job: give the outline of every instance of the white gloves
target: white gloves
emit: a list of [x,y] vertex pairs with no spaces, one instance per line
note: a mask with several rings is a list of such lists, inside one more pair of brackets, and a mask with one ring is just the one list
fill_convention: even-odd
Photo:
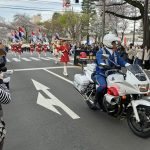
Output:
[[126,63],[125,66],[126,67],[130,66],[132,64]]
[[104,63],[100,63],[100,66],[106,66],[108,65]]

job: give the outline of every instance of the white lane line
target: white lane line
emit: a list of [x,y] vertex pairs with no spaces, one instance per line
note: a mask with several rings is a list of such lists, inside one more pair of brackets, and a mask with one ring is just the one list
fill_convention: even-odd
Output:
[[[74,84],[73,81],[67,79],[57,74],[46,69],[42,69],[45,71],[63,80],[73,85]],[[86,101],[81,93],[78,91],[78,92],[82,97],[84,102],[85,101]],[[76,90],[77,90],[77,89],[76,88]]]
[[14,61],[19,62],[21,61],[17,58],[12,58]]
[[29,57],[33,60],[40,61],[40,59],[33,57]]
[[22,60],[27,61],[32,61],[30,59],[26,58],[21,58]]
[[10,61],[7,57],[6,61],[7,59],[7,62],[11,62]]
[[[37,68],[33,68],[19,69],[12,69],[12,70],[17,72],[20,71],[32,71],[37,70],[50,69],[58,69],[63,68],[63,66],[59,66],[57,67],[51,67]],[[66,66],[69,68],[80,68],[77,66]]]
[[50,60],[50,58],[45,57],[47,58],[42,57],[39,59],[46,60]]
[[72,81],[65,78],[49,70],[45,69],[42,69],[45,71],[57,77],[66,81],[71,84],[73,84],[73,82]]
[[[45,58],[48,58],[49,60],[52,59],[50,60],[55,60],[55,58],[47,57]],[[67,63],[73,65],[73,63],[69,62]]]

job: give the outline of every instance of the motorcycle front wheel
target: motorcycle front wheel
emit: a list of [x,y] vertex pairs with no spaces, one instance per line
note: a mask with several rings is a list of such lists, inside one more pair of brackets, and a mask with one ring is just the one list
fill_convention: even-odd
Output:
[[146,138],[150,137],[150,107],[145,106],[141,105],[137,107],[137,111],[139,115],[140,121],[141,122],[137,122],[132,108],[131,107],[128,109],[127,116],[127,121],[129,126],[133,133],[140,137],[145,138]]

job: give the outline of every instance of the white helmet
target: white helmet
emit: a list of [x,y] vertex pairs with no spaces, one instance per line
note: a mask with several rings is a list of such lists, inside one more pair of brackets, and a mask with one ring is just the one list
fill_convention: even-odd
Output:
[[103,42],[104,46],[109,47],[107,48],[112,48],[112,42],[115,41],[117,42],[121,40],[114,34],[110,33],[108,34],[106,34],[103,39]]

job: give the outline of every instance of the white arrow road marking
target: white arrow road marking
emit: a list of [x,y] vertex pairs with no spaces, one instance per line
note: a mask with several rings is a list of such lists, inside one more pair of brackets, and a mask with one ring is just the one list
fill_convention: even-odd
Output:
[[28,61],[32,61],[30,59],[26,58],[20,58],[23,60]]
[[[38,103],[41,103],[39,104],[51,110],[56,113],[60,114],[59,111],[53,106],[57,106],[61,108],[73,119],[79,119],[80,117],[69,108],[58,99],[53,94],[48,91],[49,88],[46,86],[38,82],[33,79],[31,79],[37,91],[38,90],[42,90],[48,97],[49,95],[50,100],[49,98],[50,102],[47,102],[44,97],[40,94],[38,96]],[[42,100],[39,100],[40,99]]]
[[40,90],[44,91],[50,89],[50,88],[38,82],[33,79],[31,79],[37,91],[38,90],[39,91]]
[[19,62],[21,61],[17,58],[12,58],[14,61]]
[[61,115],[57,109],[52,105],[54,105],[52,100],[50,99],[45,98],[40,92],[38,93],[37,104],[38,104],[56,113],[60,115]]

